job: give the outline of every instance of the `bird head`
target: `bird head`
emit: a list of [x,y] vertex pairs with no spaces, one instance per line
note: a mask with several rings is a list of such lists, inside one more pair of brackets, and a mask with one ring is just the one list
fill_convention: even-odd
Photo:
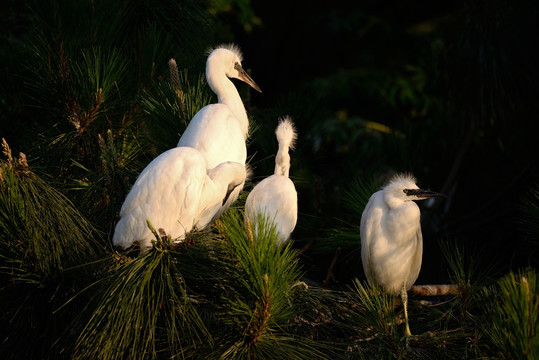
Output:
[[288,177],[290,168],[290,160],[289,149],[293,149],[297,135],[292,119],[288,116],[279,119],[279,124],[277,127],[275,132],[279,147],[276,155],[275,164],[275,169],[274,174],[278,175],[282,175]]
[[443,197],[445,195],[428,190],[420,189],[416,184],[416,179],[410,174],[400,174],[393,177],[387,185],[383,188],[385,201],[390,206],[398,206],[401,202],[421,200],[437,197]]
[[235,78],[243,81],[259,92],[262,92],[260,88],[250,76],[243,68],[241,63],[242,61],[242,54],[239,48],[233,44],[222,45],[211,51],[207,61],[207,72],[211,67],[219,68],[230,78]]
[[285,116],[278,119],[278,125],[275,131],[276,137],[279,145],[287,148],[294,149],[295,142],[297,138],[297,133],[294,125],[290,116]]

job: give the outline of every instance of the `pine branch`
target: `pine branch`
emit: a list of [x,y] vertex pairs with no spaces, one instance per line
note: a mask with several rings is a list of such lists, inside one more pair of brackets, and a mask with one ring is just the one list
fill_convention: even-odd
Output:
[[438,296],[455,295],[459,295],[459,286],[452,284],[446,285],[415,285],[411,287],[409,291],[408,291],[410,295],[415,296],[419,296],[423,297],[428,296]]
[[182,256],[172,249],[172,243],[166,233],[163,238],[154,230],[156,240],[153,248],[133,260],[126,262],[106,280],[108,284],[96,297],[97,305],[89,321],[77,340],[74,358],[97,358],[106,359],[150,357],[155,358],[164,351],[175,357],[200,346],[204,343],[212,345],[212,339],[190,297],[178,264]]

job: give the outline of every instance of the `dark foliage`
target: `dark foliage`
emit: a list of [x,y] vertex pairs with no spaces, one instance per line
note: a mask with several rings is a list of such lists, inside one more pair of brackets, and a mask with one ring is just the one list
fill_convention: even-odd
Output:
[[[371,2],[324,1],[168,0],[80,0],[69,2],[27,0],[4,2],[0,7],[0,137],[4,138],[0,174],[0,357],[5,359],[120,358],[297,358],[496,358],[531,359],[537,357],[537,279],[539,166],[535,137],[539,127],[534,110],[538,84],[537,67],[538,5],[532,0]],[[155,247],[145,253],[116,251],[109,245],[120,207],[138,174],[156,155],[175,146],[190,119],[203,106],[215,100],[203,77],[206,50],[220,43],[234,41],[242,47],[245,66],[264,92],[254,94],[243,83],[236,83],[250,116],[249,163],[254,174],[234,207],[207,232],[192,234],[180,246],[167,237],[156,234]],[[410,325],[415,338],[404,341],[400,300],[365,284],[360,262],[359,221],[367,199],[395,172],[413,172],[421,186],[447,194],[446,200],[421,205],[425,255],[418,283],[455,283],[459,294],[410,300]],[[277,248],[271,224],[255,237],[243,221],[242,202],[252,185],[273,172],[277,118],[290,114],[299,132],[290,172],[299,196],[299,219],[290,244]]]

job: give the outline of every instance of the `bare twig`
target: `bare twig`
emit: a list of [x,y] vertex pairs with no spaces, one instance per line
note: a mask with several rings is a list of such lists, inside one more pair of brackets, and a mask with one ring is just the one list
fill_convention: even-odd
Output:
[[453,284],[447,284],[445,285],[416,285],[412,286],[408,292],[412,296],[436,296],[455,295],[459,295],[459,290],[457,285]]
[[334,277],[333,276],[333,269],[339,257],[342,250],[341,246],[340,248],[339,246],[336,250],[334,257],[332,261],[328,270],[326,278],[323,283],[324,288],[326,288],[329,282],[330,278]]
[[315,240],[311,240],[305,245],[294,255],[294,259],[299,257],[306,251],[314,244]]

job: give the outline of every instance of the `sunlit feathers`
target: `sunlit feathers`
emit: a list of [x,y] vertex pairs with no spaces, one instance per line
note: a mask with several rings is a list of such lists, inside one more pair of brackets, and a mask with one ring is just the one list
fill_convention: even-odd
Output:
[[148,219],[155,229],[162,228],[174,239],[181,239],[194,228],[203,228],[212,220],[214,209],[220,207],[232,189],[244,182],[246,174],[244,165],[237,163],[228,162],[220,165],[214,169],[208,170],[206,164],[206,160],[198,150],[191,148],[179,147],[167,151],[157,157],[142,171],[126,198],[120,211],[120,219],[117,223],[113,238],[113,244],[125,248],[137,242],[143,247],[150,247],[154,237],[147,225]]
[[420,211],[418,205],[404,193],[403,189],[418,189],[413,176],[403,175],[395,177],[381,190],[372,195],[362,215],[360,228],[362,257],[363,267],[368,280],[381,286],[389,293],[398,294],[405,283],[407,288],[413,285],[418,276],[421,265],[423,245],[420,224]]
[[[246,111],[241,98],[234,84],[229,78],[235,78],[240,79],[259,91],[259,87],[243,69],[241,65],[242,55],[236,45],[225,45],[212,50],[206,62],[206,76],[209,86],[217,96],[218,103],[205,106],[195,115],[182,135],[177,146],[191,147],[200,151],[207,161],[207,166],[211,168],[227,161],[233,161],[238,163],[245,164],[247,157],[246,140],[248,135],[249,123]],[[216,215],[227,209],[237,198],[244,184],[240,184],[233,192],[226,203],[221,207]]]
[[295,142],[297,135],[293,123],[289,117],[285,117],[279,121],[280,123],[275,132],[277,140],[279,145],[275,163],[275,174],[280,175],[288,177],[289,173],[290,166],[290,162],[289,149],[294,149]]
[[261,215],[274,224],[278,233],[279,237],[278,243],[281,244],[289,238],[297,222],[297,193],[293,182],[289,179],[290,157],[288,151],[293,145],[296,138],[296,133],[292,122],[289,117],[285,117],[280,122],[276,130],[276,136],[278,140],[279,146],[276,158],[275,173],[257,184],[249,194],[246,201],[245,208],[245,214],[251,225],[254,229],[255,234],[258,230],[258,225],[259,215]]
[[407,305],[407,291],[415,282],[420,272],[423,248],[423,241],[420,223],[420,209],[414,201],[441,196],[440,194],[418,188],[414,177],[408,174],[402,174],[392,178],[384,188],[371,196],[362,214],[360,227],[361,243],[361,252],[363,268],[368,281],[372,284],[379,285],[389,294],[401,294],[404,310],[406,327],[405,332],[407,336],[411,335],[408,322]]

